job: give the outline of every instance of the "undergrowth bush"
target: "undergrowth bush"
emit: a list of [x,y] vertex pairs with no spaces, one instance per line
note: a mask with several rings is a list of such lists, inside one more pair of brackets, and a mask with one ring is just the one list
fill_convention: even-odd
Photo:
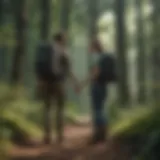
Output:
[[[1,83],[0,88],[0,130],[4,132],[0,132],[0,138],[3,139],[8,139],[8,140],[16,136],[17,138],[17,136],[22,139],[26,139],[27,140],[31,138],[33,139],[36,138],[40,138],[42,137],[42,133],[43,111],[43,107],[42,103],[28,99],[29,96],[28,96],[23,87],[11,87],[7,85]],[[75,108],[74,104],[69,103],[67,108],[67,112],[64,120],[70,123],[75,123],[76,119]],[[53,109],[54,111],[54,106]]]
[[158,151],[160,148],[160,109],[152,106],[153,107],[139,107],[135,109],[131,109],[124,111],[121,112],[117,121],[112,124],[111,129],[111,136],[121,139],[123,142],[127,142],[127,143],[132,149],[132,154],[134,158],[132,159],[137,160],[158,160],[160,159],[160,155]]

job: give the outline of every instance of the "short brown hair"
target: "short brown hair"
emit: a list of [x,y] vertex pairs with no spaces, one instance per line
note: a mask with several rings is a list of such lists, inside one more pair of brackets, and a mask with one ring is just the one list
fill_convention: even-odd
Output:
[[65,36],[64,37],[64,33],[60,32],[56,33],[53,37],[53,40],[59,42],[63,41]]

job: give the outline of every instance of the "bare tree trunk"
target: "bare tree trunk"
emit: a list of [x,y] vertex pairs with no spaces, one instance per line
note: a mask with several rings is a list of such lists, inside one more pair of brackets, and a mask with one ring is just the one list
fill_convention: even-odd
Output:
[[118,85],[118,89],[119,103],[124,106],[128,104],[129,102],[129,97],[130,99],[129,92],[128,78],[127,63],[127,57],[126,48],[127,50],[126,41],[126,34],[125,17],[125,0],[117,0],[116,3],[116,29],[117,35],[116,40],[116,44],[118,64],[118,69],[119,76]]
[[0,2],[0,80],[2,78],[3,74],[3,65],[4,63],[2,59],[4,54],[3,50],[4,52],[4,45],[2,44],[3,34],[2,27],[3,29],[3,22],[4,14],[3,13],[4,9],[3,11],[4,5],[4,4],[2,0]]
[[73,0],[66,0],[68,1],[64,0],[61,0],[61,4],[60,19],[60,26],[62,31],[67,32],[68,32],[69,28],[70,20],[70,16],[72,8]]
[[159,0],[156,0],[152,1],[152,2],[154,10],[152,19],[153,21],[153,42],[152,46],[153,46],[152,62],[153,80],[152,84],[153,88],[153,97],[154,103],[158,106],[160,103],[160,84],[159,86],[160,82],[160,30],[159,32],[160,24],[160,20],[159,22],[160,14],[160,4]]
[[3,1],[1,0],[0,3],[0,28],[3,20]]
[[49,37],[50,37],[51,25],[50,21],[51,19],[51,2],[53,1],[49,0],[41,0],[41,5],[42,17],[41,21],[42,19],[41,24],[41,39],[44,41],[48,41]]
[[143,0],[136,0],[137,16],[137,42],[138,52],[137,65],[138,81],[138,101],[140,104],[144,104],[146,100],[146,87],[145,83],[146,75],[146,62],[145,45],[145,38],[144,27],[143,10]]
[[99,4],[100,4],[99,0],[88,0],[88,20],[89,28],[88,26],[89,30],[89,38],[92,39],[96,37],[94,36],[97,36],[98,31],[97,24],[99,17]]
[[12,83],[16,83],[20,82],[22,78],[23,60],[25,53],[26,40],[27,28],[27,0],[17,0],[16,3],[17,4],[15,18],[16,36],[16,45],[14,53],[13,61],[13,65],[11,75],[11,81]]
[[[99,0],[88,0],[88,27],[89,31],[88,29],[89,42],[96,38],[97,38],[98,30],[98,26],[97,22],[98,24],[99,14],[99,10],[100,4]],[[90,55],[88,55],[88,64],[90,67],[90,62],[91,58],[90,60]]]

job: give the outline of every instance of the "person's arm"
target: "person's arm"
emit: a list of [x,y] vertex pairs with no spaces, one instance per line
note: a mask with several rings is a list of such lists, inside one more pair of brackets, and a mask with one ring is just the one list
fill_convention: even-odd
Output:
[[79,84],[79,82],[75,75],[74,75],[72,71],[69,71],[69,76],[71,79],[71,80],[75,86],[78,86]]
[[72,69],[71,64],[68,54],[66,54],[64,55],[67,63],[66,66],[68,74],[68,76],[76,87],[79,85],[78,79],[76,77],[72,71],[71,67]]
[[83,81],[82,80],[81,87],[82,89],[88,85],[90,83],[95,80],[98,76],[100,71],[99,67],[100,57],[101,56],[97,55],[99,56],[95,55],[90,58],[92,58],[91,61],[91,66],[90,67],[92,68],[90,72],[88,77]]
[[88,77],[83,81],[81,83],[81,88],[84,88],[85,87],[94,80],[98,77],[99,73],[99,67],[97,66],[95,66],[92,70]]

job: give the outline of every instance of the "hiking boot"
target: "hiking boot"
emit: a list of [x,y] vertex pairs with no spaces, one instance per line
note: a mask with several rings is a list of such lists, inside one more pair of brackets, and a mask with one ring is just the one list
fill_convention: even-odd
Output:
[[99,143],[99,139],[97,135],[93,135],[89,141],[88,140],[88,145],[94,145],[98,143]]
[[52,138],[50,137],[44,137],[44,144],[46,145],[50,145],[52,142]]
[[100,129],[99,133],[100,137],[99,135],[99,141],[104,142],[106,141],[107,137],[107,130],[106,126],[104,126],[100,127],[99,131]]
[[98,127],[90,140],[89,140],[88,144],[90,145],[94,145],[100,143],[102,143],[106,141],[106,127]]

